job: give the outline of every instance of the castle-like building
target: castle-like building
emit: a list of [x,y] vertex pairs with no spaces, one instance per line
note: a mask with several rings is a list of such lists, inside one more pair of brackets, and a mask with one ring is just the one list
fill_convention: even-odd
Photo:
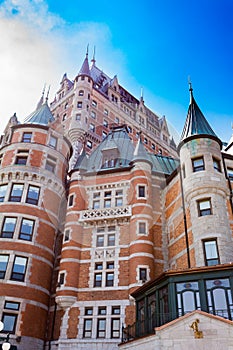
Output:
[[[120,85],[116,76],[111,78],[96,66],[95,57],[89,65],[88,53],[78,74],[72,81],[64,74],[54,101],[49,105],[43,94],[34,112],[20,123],[16,115],[11,117],[1,138],[0,151],[0,318],[4,325],[1,338],[10,332],[10,342],[20,350],[32,349],[65,350],[71,349],[106,350],[143,348],[134,341],[147,334],[153,334],[155,327],[163,327],[196,312],[202,317],[210,316],[219,322],[228,322],[227,326],[232,327],[233,309],[233,213],[232,190],[233,170],[233,139],[226,147],[217,136],[196,103],[190,85],[190,102],[184,128],[178,146],[170,134],[165,116],[161,118],[146,106],[142,96],[138,99]],[[173,349],[165,344],[161,343],[161,349]],[[198,331],[196,322],[193,330]]]

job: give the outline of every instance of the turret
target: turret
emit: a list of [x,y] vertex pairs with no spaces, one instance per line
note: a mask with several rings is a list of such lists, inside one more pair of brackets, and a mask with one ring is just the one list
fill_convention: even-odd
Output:
[[233,254],[229,244],[231,241],[231,232],[227,216],[227,201],[228,191],[225,178],[221,154],[222,143],[211,127],[198,106],[193,96],[193,90],[190,85],[190,103],[186,120],[178,148],[180,155],[185,210],[188,218],[190,214],[189,239],[189,247],[192,257],[191,262],[191,266],[213,265],[230,262]]

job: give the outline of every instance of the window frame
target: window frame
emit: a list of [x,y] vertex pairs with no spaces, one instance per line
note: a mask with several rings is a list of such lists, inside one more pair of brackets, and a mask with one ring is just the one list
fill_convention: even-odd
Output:
[[[11,238],[9,239],[13,238],[15,231],[15,230],[17,223],[17,217],[5,216],[3,222],[2,221],[2,226],[0,236],[2,238]],[[10,219],[15,221],[14,226],[14,227],[13,231],[10,231],[4,230],[4,227],[6,223],[7,219]]]
[[[21,282],[24,282],[26,274],[28,261],[28,258],[24,256],[15,255],[14,260],[12,266],[11,275],[10,280]],[[16,260],[19,259],[23,259],[25,260],[25,264],[19,266],[23,266],[24,267],[24,271],[23,273],[15,271],[14,270],[16,266]],[[19,276],[17,279],[16,275],[20,275]],[[14,275],[15,273],[15,277]]]
[[[2,184],[1,186],[0,184],[0,189],[4,188],[3,189],[3,192],[1,189],[0,194],[1,194],[0,199],[0,203],[5,201],[5,199],[8,187],[8,184]],[[5,195],[2,195],[3,194]]]
[[5,270],[0,270],[0,279],[5,279],[5,276],[7,271],[9,260],[9,254],[0,254],[0,259],[1,257],[5,257],[7,258],[5,262],[3,260],[1,261],[3,265],[4,263],[5,265]]
[[[205,266],[211,266],[220,264],[220,259],[218,245],[217,238],[210,238],[208,239],[204,239],[202,240],[204,256],[205,264]],[[207,248],[206,244],[211,243],[209,242],[214,242],[215,244],[216,256],[214,259],[213,257],[211,258],[207,256]],[[211,264],[211,262],[215,262],[216,260],[216,263]]]
[[[21,142],[26,143],[31,143],[32,139],[32,134],[33,136],[32,132],[23,132],[22,138]],[[25,136],[27,135],[30,135],[30,137]]]
[[[204,157],[202,156],[194,158],[192,160],[192,166],[193,172],[197,172],[206,170],[205,169],[205,166]],[[202,161],[200,165],[195,165],[195,162],[199,162],[197,161]]]
[[[21,202],[23,194],[24,188],[24,184],[18,183],[12,183],[11,190],[9,196],[9,201],[12,202]],[[20,196],[12,195],[13,191],[14,191],[14,187],[22,188],[20,190],[21,193]]]
[[[29,184],[27,191],[26,199],[25,202],[29,204],[36,205],[38,205],[40,194],[40,187],[38,186],[33,185]],[[38,189],[37,196],[37,198],[36,199],[32,197],[29,197],[29,194],[30,188],[34,188]]]
[[[20,224],[19,235],[19,239],[27,241],[32,241],[32,239],[34,231],[35,224],[35,220],[30,219],[23,217]],[[28,221],[32,222],[31,231],[31,233],[29,234],[25,232],[22,232],[23,223],[25,220]],[[27,237],[29,238],[26,238]]]
[[[207,216],[208,215],[212,215],[212,209],[211,198],[205,198],[203,199],[197,200],[198,214],[199,217]],[[205,208],[201,209],[201,204],[207,203],[208,201],[209,205],[207,208]]]

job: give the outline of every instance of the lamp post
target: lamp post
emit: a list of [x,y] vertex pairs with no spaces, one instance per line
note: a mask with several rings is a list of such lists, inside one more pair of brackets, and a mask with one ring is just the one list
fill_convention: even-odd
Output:
[[[11,346],[11,344],[9,342],[9,334],[7,334],[6,338],[0,338],[0,339],[4,341],[2,345],[2,350],[9,350]],[[0,321],[0,332],[3,330],[4,326],[3,322]]]

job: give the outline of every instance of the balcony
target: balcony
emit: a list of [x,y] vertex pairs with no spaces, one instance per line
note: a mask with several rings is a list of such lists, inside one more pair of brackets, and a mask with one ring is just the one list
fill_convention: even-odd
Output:
[[80,221],[88,221],[88,222],[100,220],[113,219],[123,219],[131,217],[132,213],[131,206],[123,206],[121,207],[108,208],[98,209],[93,209],[85,210],[80,213]]

